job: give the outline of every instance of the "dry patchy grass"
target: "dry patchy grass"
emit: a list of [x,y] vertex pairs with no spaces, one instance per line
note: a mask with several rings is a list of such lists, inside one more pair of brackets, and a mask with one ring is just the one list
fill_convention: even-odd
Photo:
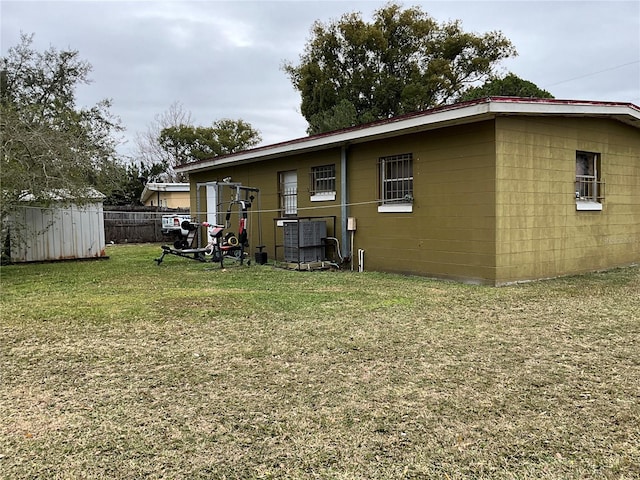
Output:
[[3,267],[0,336],[0,475],[9,478],[328,478],[335,479],[466,478],[561,479],[640,478],[640,298],[639,268],[498,288],[474,286],[373,273],[289,272],[262,266],[225,269],[175,258],[156,266],[157,246],[111,246],[109,261]]

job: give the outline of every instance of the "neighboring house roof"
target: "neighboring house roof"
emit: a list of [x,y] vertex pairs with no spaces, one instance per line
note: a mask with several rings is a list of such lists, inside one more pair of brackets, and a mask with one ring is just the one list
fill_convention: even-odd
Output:
[[158,192],[189,192],[190,188],[190,183],[157,183],[151,182],[146,184],[141,195],[140,199],[143,204],[154,194]]
[[248,163],[340,146],[365,142],[454,125],[477,122],[505,115],[610,118],[640,129],[640,107],[630,103],[548,99],[538,99],[511,97],[488,97],[481,99],[445,106],[344,129],[265,146],[187,164],[175,168],[179,172],[195,172],[224,167],[233,164]]

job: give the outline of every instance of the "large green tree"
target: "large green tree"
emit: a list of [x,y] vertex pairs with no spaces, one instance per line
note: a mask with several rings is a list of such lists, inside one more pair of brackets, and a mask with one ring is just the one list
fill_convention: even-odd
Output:
[[301,112],[309,124],[308,133],[318,133],[331,129],[351,126],[452,102],[471,86],[490,77],[501,60],[516,55],[515,47],[499,31],[480,34],[464,32],[459,21],[439,23],[418,7],[403,9],[399,4],[391,3],[374,12],[372,23],[364,21],[360,13],[345,14],[340,19],[326,24],[318,21],[313,24],[310,39],[297,64],[289,62],[282,67],[301,96]]
[[0,66],[0,168],[2,176],[0,213],[2,218],[16,205],[27,196],[45,204],[61,197],[81,203],[88,187],[97,187],[101,171],[112,167],[117,160],[115,148],[118,142],[119,121],[110,114],[110,100],[104,100],[89,109],[76,106],[76,89],[79,85],[89,83],[88,76],[92,66],[80,58],[76,50],[58,50],[52,47],[41,53],[32,48],[33,36],[23,34],[18,45],[9,49]]
[[462,101],[470,100],[492,96],[506,96],[536,98],[555,98],[550,92],[542,89],[532,82],[522,79],[514,74],[510,73],[503,77],[492,77],[481,86],[469,88],[460,96],[459,100]]
[[159,143],[179,164],[187,163],[217,156],[233,153],[256,146],[261,140],[260,133],[248,123],[242,120],[222,119],[214,122],[211,127],[201,127],[190,125],[181,125],[165,128],[160,132]]

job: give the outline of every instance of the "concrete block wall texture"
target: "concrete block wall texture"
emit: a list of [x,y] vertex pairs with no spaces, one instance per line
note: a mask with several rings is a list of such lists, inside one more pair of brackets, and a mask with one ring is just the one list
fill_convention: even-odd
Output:
[[[497,262],[496,284],[523,280],[545,278],[584,272],[630,264],[640,260],[640,136],[635,128],[609,120],[585,118],[496,118],[497,172],[496,214],[497,220],[496,258]],[[602,211],[577,211],[574,188],[576,151],[594,152],[601,155],[601,177],[606,185]]]
[[[485,282],[490,282],[494,275],[495,237],[495,152],[492,122],[455,127],[374,142],[349,149],[350,202],[355,203],[350,214],[358,219],[358,229],[355,235],[355,249],[365,249],[367,269]],[[377,163],[379,156],[413,153],[413,211],[409,213],[379,213],[375,203],[356,205],[379,198]]]
[[[357,229],[354,234],[354,251],[365,249],[365,269],[421,275],[494,285],[585,272],[640,262],[640,136],[638,129],[612,119],[603,118],[521,115],[498,115],[493,118],[369,141],[355,142],[347,146],[348,215],[357,219]],[[262,236],[270,259],[275,255],[273,218],[280,216],[278,173],[289,170],[298,172],[298,216],[337,216],[337,229],[329,234],[340,237],[341,193],[341,147],[331,147],[319,151],[285,155],[267,160],[230,166],[191,174],[191,203],[195,205],[194,183],[217,180],[230,176],[234,181],[260,188],[262,213]],[[413,203],[411,212],[379,212],[379,157],[411,153],[413,160]],[[579,150],[600,154],[601,178],[606,184],[602,211],[577,211],[575,194],[576,154]],[[311,202],[309,173],[313,166],[336,164],[336,200]]]

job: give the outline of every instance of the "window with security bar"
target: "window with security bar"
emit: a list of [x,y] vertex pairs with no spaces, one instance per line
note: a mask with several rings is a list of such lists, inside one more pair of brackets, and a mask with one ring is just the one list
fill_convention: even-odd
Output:
[[379,160],[380,189],[380,199],[383,205],[392,204],[413,203],[413,162],[412,153],[405,154],[382,157]]
[[297,174],[295,170],[294,171],[279,172],[279,191],[281,214],[283,216],[293,216],[297,215]]
[[312,167],[310,175],[311,175],[310,182],[310,195],[318,195],[335,193],[336,189],[336,175],[335,164],[327,165]]
[[[598,153],[578,151],[576,154],[576,168],[575,191],[576,202],[578,209],[597,210],[601,210],[601,205],[604,198],[604,182],[601,181],[600,174],[600,156]],[[590,204],[594,208],[588,208]]]

